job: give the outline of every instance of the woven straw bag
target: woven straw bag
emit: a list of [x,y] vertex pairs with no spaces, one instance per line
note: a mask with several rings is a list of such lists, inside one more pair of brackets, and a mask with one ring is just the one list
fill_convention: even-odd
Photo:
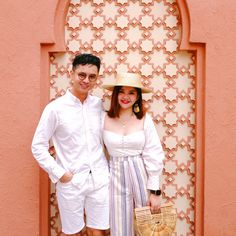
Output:
[[173,204],[168,204],[161,206],[160,213],[155,214],[151,214],[150,207],[147,207],[135,208],[135,227],[136,235],[141,236],[171,236],[175,228],[177,216],[176,210],[177,209],[173,208]]

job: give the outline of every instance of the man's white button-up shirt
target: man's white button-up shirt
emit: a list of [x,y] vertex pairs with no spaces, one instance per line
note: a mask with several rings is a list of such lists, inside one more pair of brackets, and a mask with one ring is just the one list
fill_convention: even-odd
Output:
[[[43,112],[34,136],[32,144],[32,152],[39,165],[48,173],[51,180],[55,183],[63,176],[66,171],[70,171],[74,174],[72,182],[79,186],[83,184],[91,171],[95,185],[102,185],[107,183],[109,175],[107,161],[103,152],[101,126],[102,100],[90,94],[82,104],[68,89],[65,95],[53,101],[46,106]],[[54,159],[49,152],[49,140],[52,140],[56,153],[56,158]]]

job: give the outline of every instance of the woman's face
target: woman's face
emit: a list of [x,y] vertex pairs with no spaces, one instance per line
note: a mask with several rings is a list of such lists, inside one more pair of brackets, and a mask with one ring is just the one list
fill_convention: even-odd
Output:
[[120,90],[118,94],[118,102],[122,110],[123,109],[128,109],[132,108],[133,104],[137,101],[138,97],[138,93],[136,89],[137,88],[127,86],[123,86]]

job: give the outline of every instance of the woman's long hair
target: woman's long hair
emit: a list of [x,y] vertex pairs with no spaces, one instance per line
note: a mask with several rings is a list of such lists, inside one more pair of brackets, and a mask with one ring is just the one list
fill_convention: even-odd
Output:
[[[107,113],[109,117],[114,118],[119,117],[120,110],[120,106],[118,102],[118,95],[122,87],[123,86],[115,86],[112,93],[111,102],[110,108]],[[137,92],[138,100],[134,103],[133,108],[133,113],[136,115],[137,119],[142,119],[145,114],[146,114],[146,110],[143,105],[142,94],[142,92],[140,88],[135,88]],[[139,112],[134,112],[134,108],[135,104],[138,104],[139,108]]]

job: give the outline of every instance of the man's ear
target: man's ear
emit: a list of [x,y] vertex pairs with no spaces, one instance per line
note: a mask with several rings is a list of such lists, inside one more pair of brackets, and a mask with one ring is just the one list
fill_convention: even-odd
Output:
[[73,86],[74,80],[75,73],[72,69],[69,74],[70,82],[71,86],[72,84]]
[[75,73],[73,69],[72,70],[71,69],[69,73],[70,77],[74,76],[74,72]]

